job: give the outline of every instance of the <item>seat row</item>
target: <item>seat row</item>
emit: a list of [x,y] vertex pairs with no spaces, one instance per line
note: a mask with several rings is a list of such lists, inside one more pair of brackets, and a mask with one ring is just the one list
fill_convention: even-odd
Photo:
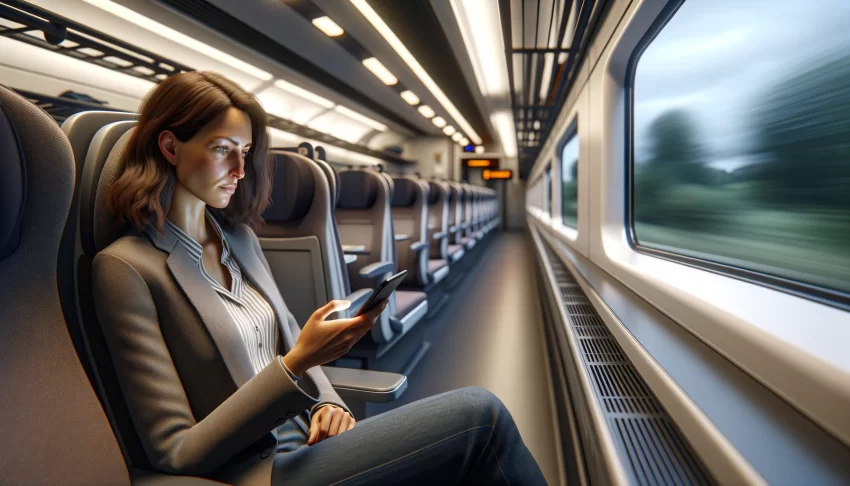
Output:
[[391,295],[388,309],[378,320],[368,339],[364,337],[338,365],[369,368],[425,317],[436,298],[444,302],[446,294],[441,287],[453,266],[459,265],[466,254],[499,224],[494,198],[490,190],[459,184],[423,180],[409,176],[395,176],[372,169],[349,169],[336,171],[326,161],[309,156],[321,152],[303,144],[297,149],[272,149],[269,160],[274,167],[271,205],[263,215],[266,224],[257,232],[261,245],[284,299],[298,322],[305,322],[312,312],[329,300],[344,299],[352,302],[350,314],[366,301],[377,283],[400,270],[409,271],[400,290]]
[[[118,173],[128,139],[135,124],[135,115],[111,112],[87,112],[72,116],[59,128],[47,114],[7,88],[0,85],[0,276],[0,353],[3,371],[0,375],[0,428],[4,433],[0,478],[9,483],[63,484],[72,476],[76,482],[90,484],[156,483],[161,484],[219,484],[200,478],[176,477],[154,473],[134,428],[94,307],[92,291],[92,260],[96,254],[128,230],[108,211],[107,194]],[[300,189],[292,193],[279,193],[269,215],[272,222],[277,211],[282,222],[299,220],[309,198],[299,194],[325,191],[325,213],[335,220],[337,201],[352,196],[340,192],[340,179],[330,168],[301,157],[294,176],[291,170],[280,170],[275,176]],[[328,368],[327,377],[343,398],[385,401],[396,399],[406,384],[400,375]],[[321,237],[335,240],[340,253],[317,252],[309,256],[346,270],[347,261],[338,232],[329,230]],[[277,281],[302,281],[307,275],[298,268],[275,267]],[[272,450],[249,451],[266,458]],[[317,242],[319,236],[302,237]]]

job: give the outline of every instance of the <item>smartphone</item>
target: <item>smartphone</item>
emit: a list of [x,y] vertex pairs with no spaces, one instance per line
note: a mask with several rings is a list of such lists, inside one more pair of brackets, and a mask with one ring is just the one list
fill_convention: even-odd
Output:
[[372,295],[357,312],[354,317],[359,316],[368,312],[381,302],[391,295],[401,283],[408,272],[406,270],[402,270],[401,272],[389,277],[377,285]]

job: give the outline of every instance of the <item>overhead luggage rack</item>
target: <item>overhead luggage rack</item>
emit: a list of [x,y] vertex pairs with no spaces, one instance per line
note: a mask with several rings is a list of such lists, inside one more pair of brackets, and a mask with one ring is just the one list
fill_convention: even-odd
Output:
[[[566,100],[569,88],[575,81],[578,67],[585,56],[594,32],[612,2],[608,0],[568,0],[562,12],[555,8],[557,2],[552,2],[550,10],[540,9],[541,2],[527,4],[533,8],[526,9],[527,1],[520,2],[522,43],[507,50],[506,54],[520,166],[520,178],[526,179],[540,151],[546,143]],[[510,26],[511,0],[500,0],[503,26]],[[506,27],[506,41],[513,41],[510,27]],[[525,43],[533,31],[534,40]]]
[[[177,73],[195,71],[194,69],[126,42],[34,5],[20,0],[0,0],[0,18],[10,21],[0,24],[0,37],[6,37],[124,74],[158,83]],[[358,153],[391,162],[407,165],[414,163],[393,153],[375,150],[340,139],[286,119],[269,115],[269,126],[303,137],[319,141]],[[74,113],[91,110],[125,111],[108,106],[62,97],[41,94],[18,89],[16,91],[44,109],[59,123]]]
[[119,72],[141,78],[156,83],[166,79],[169,75],[193,69],[90,28],[37,6],[18,0],[3,0],[0,4],[0,16],[20,25],[18,28],[0,24],[0,36],[7,37]]

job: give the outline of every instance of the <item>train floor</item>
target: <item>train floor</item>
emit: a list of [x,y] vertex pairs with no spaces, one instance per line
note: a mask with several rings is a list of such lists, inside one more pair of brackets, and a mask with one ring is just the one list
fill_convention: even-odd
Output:
[[[526,235],[519,232],[503,232],[495,234],[459,285],[449,292],[448,302],[436,315],[412,329],[403,341],[414,344],[423,340],[431,343],[430,349],[408,376],[408,389],[398,401],[386,404],[369,404],[368,415],[374,415],[432,395],[467,386],[481,386],[491,391],[505,403],[515,420],[525,443],[538,462],[549,484],[559,484],[557,452],[550,383],[544,349],[541,311],[534,278],[533,261]],[[404,343],[398,343],[399,352],[404,352]]]

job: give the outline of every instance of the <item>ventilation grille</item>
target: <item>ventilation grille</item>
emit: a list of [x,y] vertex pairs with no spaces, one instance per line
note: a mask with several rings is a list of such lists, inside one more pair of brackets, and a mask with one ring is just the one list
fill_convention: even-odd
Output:
[[553,251],[547,247],[546,252],[559,288],[570,326],[577,338],[582,361],[592,381],[596,398],[604,413],[617,443],[623,462],[632,474],[634,484],[655,485],[715,484],[703,465],[687,444],[682,435],[626,356],[570,272]]

